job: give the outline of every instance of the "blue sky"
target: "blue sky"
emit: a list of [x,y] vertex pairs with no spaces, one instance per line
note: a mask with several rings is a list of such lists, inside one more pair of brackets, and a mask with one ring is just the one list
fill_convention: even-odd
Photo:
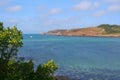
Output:
[[4,22],[4,26],[8,26],[13,27],[11,26],[17,25],[18,28],[24,32],[22,33],[39,33],[46,32],[50,30],[59,29],[69,29],[85,27],[91,27],[102,24],[116,24],[120,25],[120,0],[0,0],[0,21]]

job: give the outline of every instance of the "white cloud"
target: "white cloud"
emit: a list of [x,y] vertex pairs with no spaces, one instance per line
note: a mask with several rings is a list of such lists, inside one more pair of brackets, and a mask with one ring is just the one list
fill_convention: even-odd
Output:
[[12,23],[18,23],[18,21],[14,19],[11,19],[7,22]]
[[43,4],[38,7],[39,10],[43,10],[47,8],[46,5]]
[[94,2],[93,4],[94,8],[96,8],[100,6],[100,3],[98,2]]
[[120,5],[118,4],[114,4],[116,5],[111,5],[108,9],[108,11],[113,12],[115,12],[120,11]]
[[100,4],[97,2],[84,1],[81,2],[73,7],[73,10],[88,10],[93,8],[97,8]]
[[102,10],[97,12],[94,14],[93,15],[93,16],[97,16],[98,17],[102,16],[106,14],[110,14],[112,12],[120,12],[120,5],[118,4],[113,4],[115,5],[110,5],[106,10]]
[[53,25],[54,23],[54,21],[52,20],[47,20],[44,24],[47,26]]
[[77,21],[81,19],[80,16],[76,16],[68,18],[58,21],[59,24],[67,23],[71,23]]
[[12,12],[17,12],[23,9],[22,8],[22,7],[18,5],[16,6],[9,7],[8,6],[7,11]]
[[23,20],[26,22],[31,22],[33,20],[31,18],[27,18]]
[[50,14],[58,14],[62,12],[62,9],[60,8],[54,8],[50,10]]
[[45,25],[49,26],[52,25],[59,25],[69,23],[67,24],[72,23],[78,21],[81,19],[80,16],[73,16],[75,17],[70,17],[68,18],[55,20],[53,19],[45,20],[44,26]]
[[0,6],[7,5],[10,1],[11,0],[0,0]]
[[107,2],[120,2],[120,0],[104,0]]
[[83,1],[85,2],[81,2],[73,7],[74,10],[85,10],[89,9],[92,4],[90,3],[92,2]]
[[94,14],[93,15],[93,16],[97,16],[98,17],[102,16],[106,14],[106,11],[102,10],[100,11],[99,11]]

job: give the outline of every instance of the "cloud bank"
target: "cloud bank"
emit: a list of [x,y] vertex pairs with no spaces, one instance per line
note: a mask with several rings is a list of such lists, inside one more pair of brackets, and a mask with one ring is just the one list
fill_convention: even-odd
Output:
[[17,12],[22,10],[22,6],[16,5],[17,6],[12,6],[7,8],[6,10],[9,12]]
[[60,8],[54,8],[50,10],[50,14],[58,14],[62,12],[62,9]]
[[77,11],[82,10],[89,10],[95,8],[97,8],[99,5],[99,3],[97,2],[83,1],[73,7],[73,10]]

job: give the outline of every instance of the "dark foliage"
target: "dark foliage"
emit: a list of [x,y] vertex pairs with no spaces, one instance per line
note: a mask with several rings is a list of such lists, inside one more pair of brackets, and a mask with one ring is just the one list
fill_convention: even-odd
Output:
[[103,24],[97,27],[99,27],[105,29],[105,30],[107,34],[116,33],[120,33],[120,25],[111,25],[107,24]]
[[47,63],[42,65],[39,65],[35,71],[34,66],[34,64],[32,60],[26,61],[25,62],[23,58],[19,58],[17,55],[17,51],[18,53],[19,48],[23,46],[22,39],[23,39],[22,34],[22,32],[18,30],[16,26],[13,27],[15,28],[5,28],[4,29],[3,24],[4,23],[0,22],[0,80],[53,80],[53,75],[55,71],[56,71],[58,67],[54,62],[55,61],[51,60]]

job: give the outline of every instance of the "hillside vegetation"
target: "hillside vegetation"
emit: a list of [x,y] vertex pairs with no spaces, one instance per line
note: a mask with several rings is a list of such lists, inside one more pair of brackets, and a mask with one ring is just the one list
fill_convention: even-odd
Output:
[[115,25],[104,24],[100,25],[96,27],[82,28],[67,30],[56,30],[50,31],[44,34],[55,35],[70,36],[101,36],[110,37],[108,36],[119,37],[120,35],[120,25]]
[[114,25],[104,24],[97,27],[102,28],[105,30],[106,34],[119,33],[120,33],[120,25]]

